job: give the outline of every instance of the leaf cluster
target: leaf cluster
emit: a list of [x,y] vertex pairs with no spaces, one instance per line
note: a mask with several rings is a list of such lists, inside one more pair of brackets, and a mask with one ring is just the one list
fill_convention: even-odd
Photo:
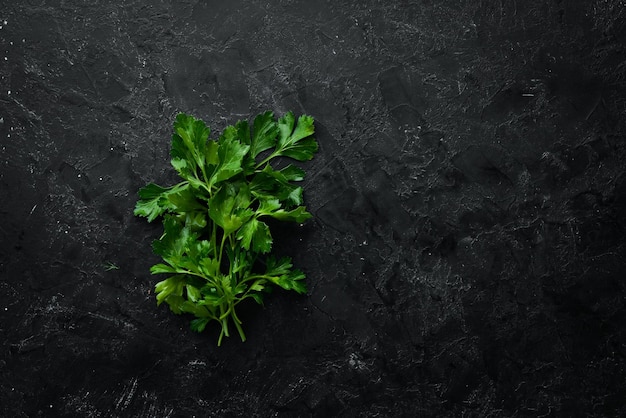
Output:
[[218,346],[224,336],[229,336],[229,324],[233,323],[243,342],[246,338],[235,308],[248,297],[260,304],[273,285],[302,294],[306,292],[303,273],[294,267],[288,256],[278,259],[271,254],[273,240],[267,219],[301,223],[312,217],[303,204],[303,188],[296,184],[304,179],[304,170],[291,164],[277,170],[274,163],[281,157],[302,161],[310,160],[319,149],[314,137],[314,119],[304,114],[296,120],[291,112],[276,120],[272,112],[268,111],[255,117],[252,128],[245,119],[225,128],[217,140],[209,139],[210,130],[203,121],[182,113],[176,116],[171,151],[171,164],[183,181],[167,188],[151,183],[139,190],[139,199],[133,213],[151,222],[158,218],[163,219],[164,233],[153,244],[153,252],[162,257],[163,262],[152,266],[151,273],[169,276],[155,285],[157,305],[166,302],[174,313],[195,315],[190,328],[201,333],[212,320],[221,326]]

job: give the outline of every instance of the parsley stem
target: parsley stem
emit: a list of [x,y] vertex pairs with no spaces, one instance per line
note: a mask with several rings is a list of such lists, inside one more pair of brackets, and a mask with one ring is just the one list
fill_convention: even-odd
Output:
[[[228,322],[228,318],[223,318],[225,319],[221,319],[220,322],[222,326],[222,331],[223,335],[227,336],[227,337],[231,336],[229,335]],[[218,341],[218,345],[220,344],[222,335],[220,335],[220,340]]]
[[[234,306],[238,305],[241,302],[248,297],[253,288],[254,288],[261,279],[257,279],[255,283],[251,286],[248,287],[244,294],[240,297],[238,297],[238,299],[235,303],[234,301]],[[250,278],[247,278],[243,280],[242,279],[241,283],[247,282],[246,281]]]
[[216,243],[217,239],[217,228],[215,222],[212,222],[212,231],[211,242],[213,249],[214,255],[214,259],[218,259],[217,247]]
[[226,239],[229,235],[225,234],[223,234],[220,246],[218,257],[218,266],[221,266],[222,259],[224,246]]
[[255,279],[262,279],[271,280],[272,276],[273,277],[275,276],[263,275],[249,275],[251,276],[247,276],[241,283],[242,283]]
[[208,317],[213,320],[218,320],[217,316],[215,316],[211,310],[206,306],[204,306],[205,310],[207,313],[207,317]]
[[232,302],[230,303],[229,304],[227,310],[223,313],[221,314],[219,319],[222,320],[227,319],[228,315],[231,314],[232,310],[232,306],[233,306]]
[[241,322],[242,323],[236,314],[234,307],[232,311],[233,321],[242,341],[246,341],[246,337],[244,332],[241,326]]
[[272,153],[260,163],[258,165],[257,163],[256,169],[257,169],[267,163],[272,159],[279,155],[281,153],[277,151],[276,151]]
[[211,192],[211,184],[206,173],[206,169],[204,164],[203,163],[200,167],[203,177],[204,181],[206,185],[206,188],[209,193]]
[[187,269],[180,269],[180,268],[176,270],[176,273],[181,274],[186,274],[194,276],[199,277],[210,283],[216,287],[219,287],[217,281],[214,280],[214,279],[203,274],[194,272]]

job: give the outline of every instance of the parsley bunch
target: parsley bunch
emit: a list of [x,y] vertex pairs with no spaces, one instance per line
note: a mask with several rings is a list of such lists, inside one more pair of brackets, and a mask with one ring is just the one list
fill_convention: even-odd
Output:
[[313,117],[302,115],[296,120],[291,112],[276,120],[270,111],[256,116],[251,130],[247,121],[243,120],[225,128],[218,140],[209,139],[210,131],[204,122],[186,114],[177,115],[172,139],[171,164],[184,181],[169,187],[162,187],[152,183],[140,189],[134,214],[146,218],[150,222],[162,216],[165,233],[153,243],[153,252],[162,257],[163,262],[151,267],[152,274],[166,274],[170,276],[155,285],[157,305],[166,302],[175,314],[188,313],[196,317],[191,323],[191,329],[200,333],[213,320],[221,325],[218,346],[224,336],[229,336],[229,323],[233,323],[243,342],[245,337],[235,306],[249,297],[261,305],[264,293],[271,290],[271,284],[302,294],[306,292],[303,273],[293,267],[288,256],[278,259],[270,254],[273,240],[266,220],[270,218],[300,223],[312,217],[303,205],[303,188],[294,184],[304,179],[305,171],[291,164],[277,170],[272,164],[277,157],[286,157],[300,161],[311,160],[319,145],[312,136],[314,132]]

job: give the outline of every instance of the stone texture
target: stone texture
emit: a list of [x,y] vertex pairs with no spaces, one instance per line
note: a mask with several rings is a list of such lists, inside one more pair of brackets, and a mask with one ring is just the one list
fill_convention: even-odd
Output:
[[[0,415],[15,417],[52,416],[119,417],[264,416],[499,416],[626,416],[625,249],[626,208],[625,85],[626,4],[622,0],[382,1],[176,1],[5,1],[0,11],[0,215]],[[291,255],[308,276],[309,293],[305,298],[277,292],[263,308],[247,307],[241,314],[249,341],[231,338],[216,348],[216,329],[197,335],[188,330],[188,320],[156,306],[149,266],[157,261],[149,245],[160,229],[132,216],[138,188],[151,181],[167,185],[175,178],[168,160],[171,126],[176,112],[187,112],[204,119],[214,131],[268,109],[280,115],[289,110],[315,116],[320,152],[306,167],[305,199],[315,218],[302,228],[288,226],[277,232],[277,252]]]

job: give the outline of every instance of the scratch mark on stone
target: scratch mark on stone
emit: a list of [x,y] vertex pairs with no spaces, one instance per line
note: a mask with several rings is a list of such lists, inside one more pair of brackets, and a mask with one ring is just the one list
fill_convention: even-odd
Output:
[[112,322],[117,325],[123,325],[127,328],[131,329],[135,329],[135,327],[132,323],[108,316],[94,312],[89,311],[87,314],[88,315],[95,318],[101,319],[107,321]]
[[[138,380],[135,376],[131,381],[130,385],[126,386],[124,391],[117,401],[116,404],[116,409],[122,411],[126,410],[132,401],[136,392],[138,384]],[[130,386],[130,388],[127,387]]]

